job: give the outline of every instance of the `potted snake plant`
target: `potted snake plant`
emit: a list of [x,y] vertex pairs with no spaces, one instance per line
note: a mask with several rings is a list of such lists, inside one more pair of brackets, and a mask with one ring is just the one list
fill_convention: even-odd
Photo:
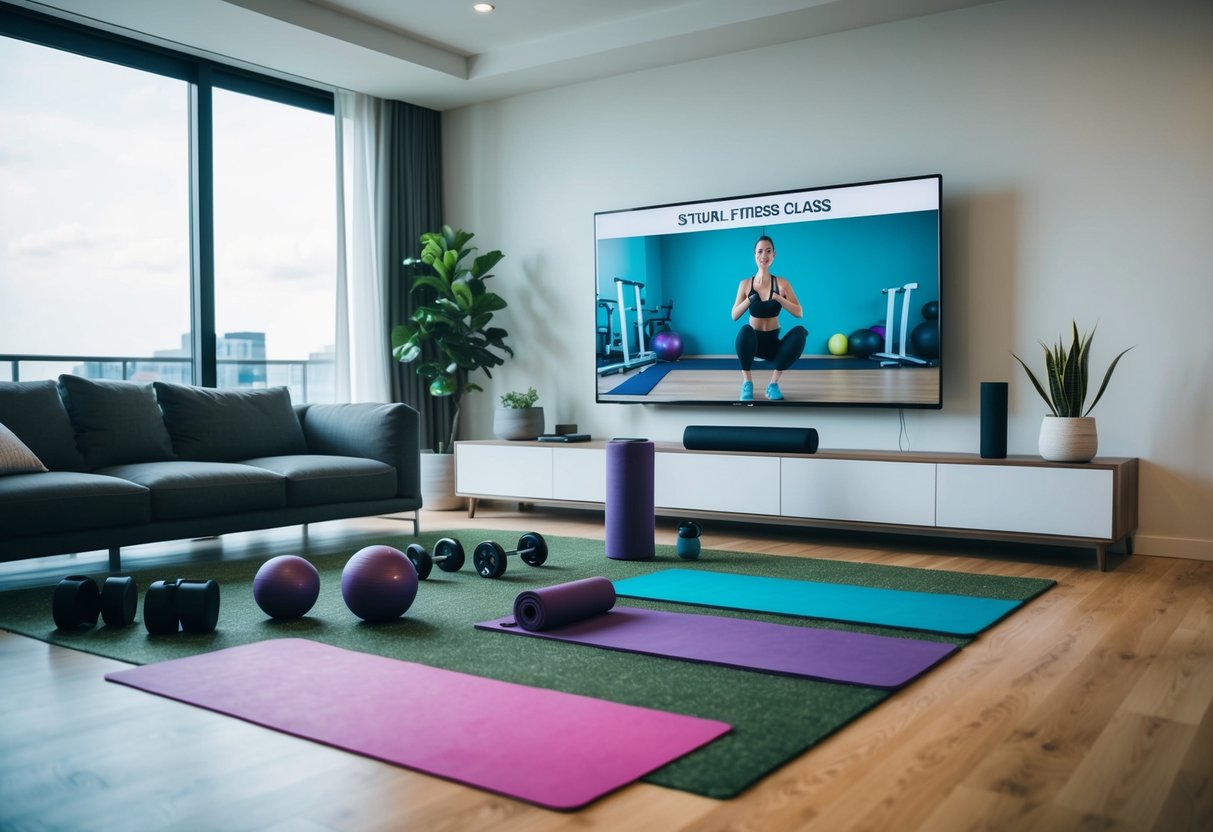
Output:
[[1082,337],[1074,321],[1072,339],[1067,349],[1060,340],[1051,348],[1043,343],[1046,385],[1042,383],[1024,361],[1017,354],[1011,353],[1024,369],[1037,392],[1049,407],[1051,413],[1043,418],[1039,439],[1039,452],[1043,459],[1060,462],[1087,462],[1095,457],[1098,447],[1097,429],[1094,418],[1089,415],[1102,396],[1119,361],[1132,347],[1125,349],[1116,356],[1107,369],[1093,400],[1087,405],[1090,348],[1095,328]]

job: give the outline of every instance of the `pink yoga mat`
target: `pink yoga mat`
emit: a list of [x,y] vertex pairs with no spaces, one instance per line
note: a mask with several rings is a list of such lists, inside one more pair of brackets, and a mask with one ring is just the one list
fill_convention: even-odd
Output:
[[799,677],[892,689],[901,687],[957,650],[954,644],[910,638],[889,637],[837,630],[778,624],[731,617],[679,613],[615,606],[612,583],[603,578],[591,578],[520,593],[515,602],[514,615],[476,624],[478,629],[532,636],[609,649]]
[[298,736],[554,809],[576,809],[725,734],[731,727],[724,723],[495,680],[337,648],[304,639],[276,639],[110,673],[106,679]]

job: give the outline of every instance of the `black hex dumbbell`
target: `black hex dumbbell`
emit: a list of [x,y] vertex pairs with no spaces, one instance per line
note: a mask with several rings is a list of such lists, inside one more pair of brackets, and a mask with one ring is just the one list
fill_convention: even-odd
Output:
[[517,555],[530,566],[540,566],[546,561],[548,554],[548,547],[542,535],[536,532],[527,532],[520,536],[516,549],[506,550],[499,544],[493,541],[486,541],[477,545],[473,554],[473,563],[477,572],[484,578],[497,578],[504,574],[508,557]]
[[134,579],[129,577],[108,577],[100,589],[92,578],[87,576],[67,576],[57,585],[52,598],[52,615],[57,627],[62,630],[69,630],[94,627],[99,614],[108,626],[126,626],[134,620],[137,606],[137,589]]
[[417,572],[419,580],[425,580],[430,574],[434,564],[444,571],[452,573],[460,570],[465,562],[465,553],[462,544],[457,540],[450,538],[444,538],[437,541],[432,556],[421,544],[413,544],[407,547],[405,554],[413,564]]
[[203,634],[213,632],[216,626],[220,605],[219,584],[213,580],[195,580],[177,579],[154,582],[147,591],[144,606],[144,621],[149,634],[159,635],[175,633],[180,629],[186,632]]

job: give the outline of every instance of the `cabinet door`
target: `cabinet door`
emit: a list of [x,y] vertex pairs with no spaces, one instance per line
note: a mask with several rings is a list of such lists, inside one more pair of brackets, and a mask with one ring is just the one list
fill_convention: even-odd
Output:
[[789,458],[783,460],[782,479],[782,514],[786,516],[833,520],[921,526],[933,526],[935,522],[935,464],[929,463],[897,462],[862,460]]
[[1113,490],[1113,471],[1106,469],[1055,468],[1043,466],[973,465],[939,464],[938,469],[938,523],[943,527],[1007,531],[1068,536],[1110,538],[1112,534]]
[[456,444],[456,492],[460,494],[517,498],[553,499],[552,449],[543,447],[464,444]]
[[552,448],[553,458],[553,498],[563,500],[605,503],[605,450],[596,449],[564,448]]
[[655,460],[655,502],[657,507],[667,508],[774,515],[779,511],[779,458],[772,456],[752,456],[719,454],[657,453]]

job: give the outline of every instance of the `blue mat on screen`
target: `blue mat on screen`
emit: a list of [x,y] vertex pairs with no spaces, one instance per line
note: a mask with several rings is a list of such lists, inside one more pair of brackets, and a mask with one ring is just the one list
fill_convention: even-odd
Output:
[[[627,379],[609,391],[610,394],[647,395],[673,370],[732,370],[740,372],[740,364],[737,358],[692,358],[653,364]],[[878,362],[865,359],[843,358],[802,358],[794,362],[789,370],[881,369]],[[770,369],[774,364],[760,360],[754,365],[757,370]]]
[[974,635],[989,627],[1018,607],[1023,602],[980,597],[876,588],[844,584],[816,582],[694,570],[669,569],[614,582],[615,592],[621,596],[739,610],[790,615],[965,636]]

